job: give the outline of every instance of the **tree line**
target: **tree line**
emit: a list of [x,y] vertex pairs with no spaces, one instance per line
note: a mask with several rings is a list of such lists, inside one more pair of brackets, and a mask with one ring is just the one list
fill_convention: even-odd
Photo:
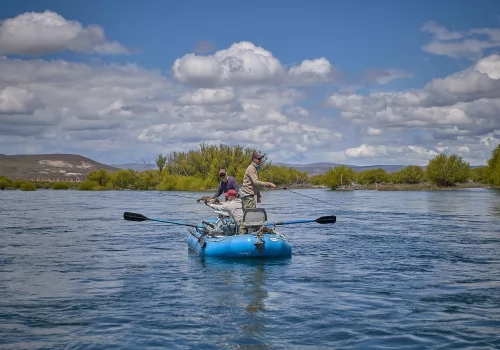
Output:
[[[110,173],[103,169],[95,170],[88,174],[86,180],[80,183],[50,182],[36,182],[21,180],[12,180],[4,176],[0,176],[0,189],[17,188],[28,191],[39,188],[93,190],[176,190],[203,191],[217,188],[219,181],[218,170],[223,168],[241,184],[246,167],[250,164],[252,153],[257,150],[240,146],[216,145],[201,144],[199,149],[186,152],[172,152],[166,155],[158,154],[155,159],[157,169],[138,171],[131,169]],[[383,169],[372,169],[357,172],[346,166],[336,166],[322,175],[308,176],[307,172],[302,172],[287,166],[277,166],[267,161],[267,154],[263,153],[265,158],[260,173],[261,180],[273,182],[278,186],[296,187],[319,186],[335,189],[351,186],[382,184],[406,184],[411,185],[428,183],[443,187],[469,182],[488,184],[500,187],[500,145],[495,148],[486,166],[473,168],[459,156],[440,154],[431,159],[425,168],[414,165],[409,165],[397,172],[388,173]]]

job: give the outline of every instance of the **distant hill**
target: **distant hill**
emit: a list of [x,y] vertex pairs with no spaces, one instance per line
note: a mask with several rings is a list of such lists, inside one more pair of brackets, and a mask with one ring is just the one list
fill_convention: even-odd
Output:
[[[318,175],[323,174],[329,170],[335,167],[343,165],[343,164],[325,162],[306,164],[290,164],[277,162],[273,165],[284,165],[295,169],[299,171],[306,172],[310,175]],[[378,165],[366,166],[344,165],[358,172],[360,171],[381,168],[388,172],[396,172],[400,170],[406,166],[404,165]]]
[[118,168],[97,162],[84,156],[69,154],[40,154],[36,155],[0,155],[0,176],[6,176],[12,179],[23,179],[41,181],[64,181],[75,182],[83,181],[91,171],[102,168],[111,173],[118,171]]
[[121,169],[126,169],[124,170],[132,169],[137,171],[154,170],[158,168],[155,164],[133,163],[127,163],[125,164],[112,164],[111,166]]
[[[284,165],[295,169],[299,171],[306,172],[310,175],[316,175],[323,174],[334,167],[339,166],[344,164],[324,162],[313,163],[307,164],[291,164],[279,162],[274,162],[271,164],[278,165]],[[404,165],[382,165],[364,166],[346,165],[346,166],[355,170],[356,171],[360,171],[372,169],[381,168],[389,172],[396,172],[405,167]],[[141,171],[152,169],[152,170],[157,169],[155,164],[128,163],[126,164],[114,164],[111,166],[123,169],[131,169]]]

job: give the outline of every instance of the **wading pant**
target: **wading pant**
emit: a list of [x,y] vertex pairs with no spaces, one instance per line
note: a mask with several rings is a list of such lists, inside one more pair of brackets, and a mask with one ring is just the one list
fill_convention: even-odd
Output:
[[245,210],[249,208],[256,208],[256,205],[255,196],[249,196],[245,197],[242,197],[243,209]]

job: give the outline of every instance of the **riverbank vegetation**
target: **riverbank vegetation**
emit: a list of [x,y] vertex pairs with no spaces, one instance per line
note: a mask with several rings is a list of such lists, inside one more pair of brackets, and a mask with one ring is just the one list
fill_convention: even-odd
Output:
[[[241,184],[245,170],[251,160],[251,154],[256,150],[237,146],[222,145],[217,146],[201,144],[199,150],[192,150],[188,152],[173,152],[166,155],[158,154],[155,159],[157,169],[138,171],[130,169],[110,173],[103,169],[92,171],[83,182],[36,182],[24,180],[13,180],[0,175],[0,189],[20,189],[24,191],[32,191],[38,188],[61,190],[74,189],[91,191],[108,190],[154,190],[203,191],[217,189],[219,182],[218,172],[222,167]],[[500,145],[496,147],[486,165],[473,168],[459,156],[440,154],[431,159],[425,168],[411,164],[397,172],[388,173],[383,169],[372,169],[357,172],[344,165],[332,168],[324,174],[312,176],[289,167],[274,165],[267,158],[260,171],[260,180],[273,182],[279,187],[322,187],[337,190],[371,189],[376,190],[431,190],[493,186],[500,187]]]

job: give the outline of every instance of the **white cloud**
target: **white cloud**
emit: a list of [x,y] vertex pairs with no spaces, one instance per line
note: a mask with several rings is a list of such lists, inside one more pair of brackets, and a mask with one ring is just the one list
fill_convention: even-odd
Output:
[[311,60],[305,60],[298,66],[291,67],[288,73],[291,81],[299,85],[306,84],[314,84],[324,82],[329,82],[335,79],[337,74],[335,70],[330,63],[326,58],[322,57],[322,58]]
[[214,89],[205,88],[201,88],[193,92],[189,92],[181,96],[178,100],[179,104],[190,105],[200,105],[223,104],[230,103],[236,99],[236,95],[234,89],[230,88]]
[[[421,164],[438,151],[457,152],[472,159],[486,159],[500,137],[500,87],[500,56],[491,55],[477,62],[467,69],[440,79],[433,79],[420,89],[397,92],[372,92],[366,96],[352,93],[333,94],[326,103],[340,112],[318,107],[315,84],[336,83],[338,72],[326,58],[308,59],[287,68],[269,51],[248,42],[241,42],[207,56],[188,54],[175,61],[172,69],[174,80],[170,80],[158,70],[145,69],[135,64],[75,63],[62,60],[18,60],[0,56],[0,144],[3,153],[32,152],[75,152],[90,156],[103,155],[114,162],[137,160],[159,152],[184,151],[198,147],[199,143],[242,145],[266,150],[274,161],[304,162],[353,160],[365,164],[383,157],[399,164]],[[63,36],[57,45],[48,45],[45,39],[38,43],[24,41],[24,53],[50,48],[50,52],[88,47],[94,52],[113,51],[114,44],[104,39],[89,46],[70,47],[68,43],[73,41]],[[384,84],[393,79],[411,77],[409,72],[393,69],[375,69],[364,72],[365,82]],[[446,41],[455,34],[441,31],[437,36]],[[86,28],[76,26],[78,30],[90,30]],[[321,89],[331,88],[322,84]]]
[[129,50],[117,42],[111,42],[107,41],[103,30],[100,26],[94,25],[83,27],[79,22],[75,21],[67,20],[55,12],[46,11],[42,13],[32,12],[27,12],[0,22],[0,55],[10,54],[33,55],[38,55],[65,51],[94,52],[102,54],[121,54],[128,53]]
[[403,146],[399,146],[379,145],[375,146],[364,144],[358,147],[346,149],[345,152],[346,157],[351,158],[384,158],[388,159],[397,158],[399,159],[406,158],[424,160],[428,160],[440,153],[438,152],[415,145]]
[[41,103],[35,96],[35,94],[25,89],[20,88],[16,87],[8,86],[5,88],[0,90],[0,114],[30,114],[35,111],[35,109],[41,107]]
[[463,57],[476,59],[482,55],[486,50],[500,47],[500,28],[477,28],[461,31],[451,31],[434,21],[428,21],[420,29],[432,35],[432,41],[422,47],[424,51],[434,54],[452,57]]
[[287,71],[276,57],[269,51],[250,42],[239,42],[233,44],[227,49],[220,50],[209,56],[201,56],[190,53],[176,60],[172,69],[175,78],[180,82],[194,85],[210,87],[221,86],[240,86],[246,84],[274,84],[287,83],[295,85],[301,85],[332,81],[335,77],[335,71],[328,60],[324,58],[305,60],[298,66],[293,66]]
[[[400,151],[394,153],[393,146],[387,146],[388,142],[395,141],[421,147],[427,150],[438,151],[442,149],[452,150],[471,159],[484,159],[491,150],[491,144],[481,144],[481,138],[487,135],[497,135],[500,128],[500,55],[491,55],[480,60],[469,68],[441,79],[433,79],[421,89],[398,92],[373,92],[365,96],[356,94],[335,94],[329,97],[325,104],[340,111],[340,115],[357,129],[368,135],[375,135],[385,129],[384,137],[379,137],[376,144],[367,144],[347,149],[346,156],[358,158],[371,158],[381,156],[393,156],[405,159]],[[413,155],[421,154],[423,160],[425,154],[433,154],[413,151]],[[452,35],[444,32],[440,36]]]
[[383,133],[381,129],[378,128],[368,127],[365,131],[366,134],[372,136],[377,136],[382,134]]
[[387,127],[411,127],[444,129],[454,127],[471,131],[476,128],[488,126],[492,129],[500,128],[500,119],[497,114],[500,99],[500,79],[494,78],[500,74],[500,55],[492,55],[479,61],[469,69],[463,71],[441,79],[434,79],[421,90],[394,93],[388,92],[374,92],[367,96],[357,95],[344,95],[334,94],[326,101],[329,106],[340,109],[343,117],[360,125],[376,122]]

